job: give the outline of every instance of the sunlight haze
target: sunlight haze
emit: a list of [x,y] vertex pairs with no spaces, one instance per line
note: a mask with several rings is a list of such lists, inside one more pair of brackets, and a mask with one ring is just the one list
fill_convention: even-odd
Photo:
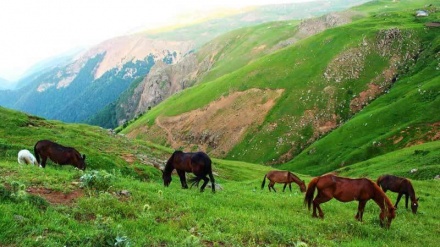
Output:
[[141,0],[77,0],[73,1],[59,0],[15,0],[11,1],[0,1],[0,30],[1,34],[0,45],[0,78],[12,81],[17,80],[29,67],[46,58],[54,56],[75,48],[89,46],[110,38],[128,33],[141,28],[149,29],[170,23],[178,15],[188,12],[194,13],[221,8],[239,8],[252,5],[257,5],[283,3],[302,2],[311,0],[248,0],[242,1],[218,0],[202,1],[204,0],[184,1],[165,0],[152,2]]

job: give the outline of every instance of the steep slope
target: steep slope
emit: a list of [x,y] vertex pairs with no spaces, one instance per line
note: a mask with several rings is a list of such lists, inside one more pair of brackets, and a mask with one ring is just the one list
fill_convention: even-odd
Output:
[[263,56],[274,52],[305,38],[330,28],[345,24],[362,13],[351,11],[337,13],[333,13],[320,17],[303,21],[273,22],[257,26],[244,28],[233,31],[219,37],[208,43],[195,52],[188,55],[178,63],[170,65],[159,63],[155,65],[150,73],[137,87],[130,98],[124,97],[128,101],[119,100],[115,106],[117,112],[126,114],[119,114],[118,126],[149,109],[175,93],[195,84],[207,82],[232,72]]
[[[424,24],[438,18],[438,6],[430,5],[430,18],[420,19],[414,17],[415,9],[404,1],[392,3],[392,8],[384,8],[390,3],[374,2],[356,10],[371,14],[370,17],[362,18],[350,24],[320,33],[251,63],[234,72],[198,86],[183,91],[155,107],[136,122],[123,131],[133,137],[143,138],[169,145],[174,148],[182,148],[193,149],[202,148],[221,157],[270,164],[279,164],[293,159],[311,144],[345,123],[353,122],[354,126],[349,134],[356,137],[356,142],[343,139],[345,145],[355,148],[372,142],[361,130],[364,123],[355,121],[358,112],[379,97],[388,97],[392,91],[397,92],[395,83],[410,83],[412,86],[399,94],[417,94],[417,78],[429,79],[431,84],[430,102],[411,100],[404,104],[416,104],[428,114],[424,118],[420,118],[417,111],[406,111],[408,115],[401,120],[407,124],[411,123],[437,122],[438,118],[433,109],[438,109],[436,99],[438,82],[436,78],[438,71],[434,71],[438,64],[435,38],[438,34],[438,29],[427,29]],[[210,119],[202,120],[196,116],[203,114],[214,114],[206,109],[217,109],[215,113],[228,124],[250,118],[256,119],[238,131],[232,127],[219,131],[210,127]],[[257,116],[247,116],[249,98],[260,98],[250,106],[257,107],[270,100],[275,102],[269,111],[264,114],[264,122],[257,121]],[[260,88],[262,93],[283,90],[282,96],[250,95],[254,88]],[[220,107],[214,107],[217,103],[230,98],[235,111],[228,111]],[[218,147],[229,141],[224,137],[229,132],[235,133],[236,142],[230,143],[229,147],[220,151]],[[421,71],[412,69],[424,67],[429,64],[432,77],[426,78]],[[183,120],[175,122],[172,128],[163,125],[170,117]],[[435,132],[436,125],[424,125],[426,132]],[[392,126],[384,125],[380,133],[392,130]],[[410,136],[408,143],[420,140],[418,136]],[[186,122],[187,114],[191,114],[196,121]],[[198,125],[206,126],[203,132],[195,131]],[[304,161],[302,168],[309,167],[312,162]],[[390,146],[388,152],[402,147]],[[381,114],[382,117],[392,119],[392,115]],[[425,7],[424,2],[417,2],[420,8]],[[379,129],[369,128],[369,134]],[[244,97],[234,98],[238,92]],[[406,82],[401,78],[414,78]],[[399,12],[388,11],[394,8]],[[333,155],[340,151],[332,150]],[[208,139],[210,144],[204,147]],[[335,160],[328,159],[335,165]],[[393,111],[403,111],[399,108]]]
[[[276,22],[262,25],[258,28],[248,26],[275,20],[287,20],[291,19],[298,20],[324,14],[329,12],[347,8],[365,1],[319,1],[289,4],[264,6],[246,10],[241,13],[217,18],[167,32],[161,32],[147,35],[168,40],[191,40],[196,43],[196,49],[175,64],[157,63],[150,74],[139,84],[135,90],[129,89],[133,93],[133,97],[126,97],[127,93],[117,100],[109,105],[97,116],[89,120],[88,123],[102,125],[106,123],[113,123],[104,126],[112,127],[125,124],[130,120],[142,114],[149,109],[175,93],[202,81],[209,81],[235,70],[260,57],[327,28],[343,24],[350,21],[357,13],[334,14],[309,21],[305,21],[297,28],[295,24],[299,21],[285,22]],[[243,40],[239,47],[233,40]],[[238,28],[240,29],[230,32],[225,35],[220,34]],[[212,37],[221,36],[212,41]],[[244,26],[248,28],[239,28]]]

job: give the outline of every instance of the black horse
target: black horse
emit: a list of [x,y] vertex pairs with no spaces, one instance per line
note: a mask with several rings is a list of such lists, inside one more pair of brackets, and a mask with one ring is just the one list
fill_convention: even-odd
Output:
[[416,198],[415,191],[410,180],[406,178],[390,175],[384,175],[377,178],[377,183],[386,193],[388,189],[393,192],[398,193],[398,196],[394,206],[396,208],[403,194],[405,196],[405,205],[408,209],[408,196],[411,200],[411,209],[414,214],[418,213],[417,212],[418,206],[418,202],[419,198]]
[[49,158],[54,162],[61,165],[65,165],[69,164],[74,166],[81,170],[85,170],[86,166],[85,161],[85,155],[81,156],[81,154],[75,149],[71,147],[66,147],[51,141],[47,140],[40,140],[35,144],[34,149],[34,153],[38,163],[40,164],[40,155],[42,159],[41,165],[44,169],[46,165],[47,158]]
[[200,191],[203,192],[208,182],[211,181],[212,187],[212,192],[215,192],[215,181],[212,172],[212,164],[211,160],[207,154],[203,152],[187,153],[180,151],[175,151],[168,160],[164,169],[162,177],[164,182],[164,186],[168,187],[172,180],[171,175],[173,170],[176,169],[181,181],[182,188],[187,189],[188,187],[185,174],[187,172],[192,172],[196,177],[192,179],[193,185],[198,183],[201,180],[205,181],[201,187]]

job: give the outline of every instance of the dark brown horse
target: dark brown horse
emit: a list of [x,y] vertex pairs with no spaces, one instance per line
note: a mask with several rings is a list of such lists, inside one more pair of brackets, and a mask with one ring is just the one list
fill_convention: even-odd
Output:
[[[355,217],[357,220],[362,221],[363,214],[365,206],[368,200],[373,199],[380,208],[381,209],[380,216],[380,222],[381,226],[390,227],[392,221],[395,217],[395,209],[389,199],[381,189],[372,181],[366,178],[354,179],[340,177],[330,174],[329,174],[313,178],[309,183],[304,202],[308,205],[309,211],[313,200],[313,217],[318,217],[315,210],[318,209],[320,218],[324,218],[324,214],[319,205],[328,201],[334,198],[342,202],[347,202],[355,200],[359,201],[358,211]],[[318,193],[314,200],[313,199],[315,188],[317,188]]]
[[215,192],[215,181],[212,172],[212,164],[211,160],[207,154],[203,152],[187,153],[180,151],[175,151],[168,160],[164,169],[162,177],[164,182],[164,186],[168,187],[172,180],[171,175],[173,170],[176,169],[181,181],[182,188],[187,189],[188,187],[186,180],[186,172],[192,172],[196,177],[192,179],[193,185],[198,183],[201,180],[205,181],[201,187],[200,191],[203,192],[208,182],[211,181],[212,187],[212,192]]
[[69,164],[74,166],[81,170],[85,170],[86,166],[85,161],[85,155],[81,156],[79,152],[75,149],[71,147],[66,147],[51,141],[47,140],[40,140],[35,144],[34,149],[34,153],[38,163],[40,164],[40,155],[42,160],[41,165],[44,169],[46,165],[47,158],[60,165],[65,165]]
[[300,188],[301,192],[306,192],[306,186],[304,181],[300,180],[297,176],[292,173],[288,171],[277,171],[273,170],[275,171],[270,171],[264,176],[261,188],[263,189],[265,185],[266,180],[266,176],[270,182],[268,186],[270,192],[272,188],[276,193],[274,186],[275,183],[284,183],[283,192],[284,192],[287,185],[289,185],[290,192],[291,191],[292,191],[291,187],[291,183],[293,182],[297,184]]
[[418,202],[419,198],[416,198],[414,189],[412,185],[411,181],[405,178],[391,175],[382,175],[377,180],[377,184],[382,188],[385,193],[388,190],[398,193],[398,197],[394,206],[396,209],[402,195],[405,195],[405,205],[408,209],[408,196],[411,200],[411,208],[413,213],[416,214],[418,207]]

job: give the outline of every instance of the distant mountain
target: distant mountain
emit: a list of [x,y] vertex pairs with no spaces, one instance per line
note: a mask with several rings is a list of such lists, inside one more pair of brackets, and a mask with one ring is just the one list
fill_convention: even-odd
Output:
[[[126,99],[140,96],[134,84],[140,83],[139,79],[147,76],[154,65],[159,66],[154,70],[159,88],[168,96],[196,82],[188,82],[182,86],[172,87],[169,91],[164,80],[161,84],[161,68],[168,70],[168,65],[176,65],[175,69],[181,70],[183,78],[170,78],[176,81],[186,80],[185,71],[190,72],[185,64],[177,65],[182,61],[195,61],[194,52],[208,41],[219,35],[238,28],[278,20],[299,19],[320,15],[324,12],[332,11],[364,2],[359,0],[333,0],[329,1],[316,1],[313,5],[309,2],[286,5],[265,6],[246,10],[237,14],[218,16],[189,26],[181,27],[160,32],[147,32],[119,37],[105,41],[85,52],[72,61],[70,55],[43,62],[35,66],[26,77],[19,82],[19,89],[9,92],[0,92],[0,104],[36,115],[51,119],[56,119],[68,122],[88,122],[104,126],[114,127],[134,117],[133,111],[125,112],[124,108],[117,110],[110,110],[111,106],[119,107],[118,98],[122,97]],[[163,95],[156,95],[152,101],[157,103],[164,99]],[[95,114],[99,114],[100,121],[91,121]],[[135,94],[122,93],[129,89]],[[110,114],[102,114],[102,110]]]
[[11,82],[5,79],[0,77],[0,90],[4,90],[12,88],[11,87]]
[[65,66],[74,61],[75,57],[80,53],[85,51],[85,48],[78,47],[53,57],[48,58],[41,61],[35,64],[31,67],[22,75],[20,80],[18,80],[16,88],[20,88],[25,86],[29,83],[33,81],[32,79],[35,75],[43,73],[48,71],[56,67],[60,67]]

